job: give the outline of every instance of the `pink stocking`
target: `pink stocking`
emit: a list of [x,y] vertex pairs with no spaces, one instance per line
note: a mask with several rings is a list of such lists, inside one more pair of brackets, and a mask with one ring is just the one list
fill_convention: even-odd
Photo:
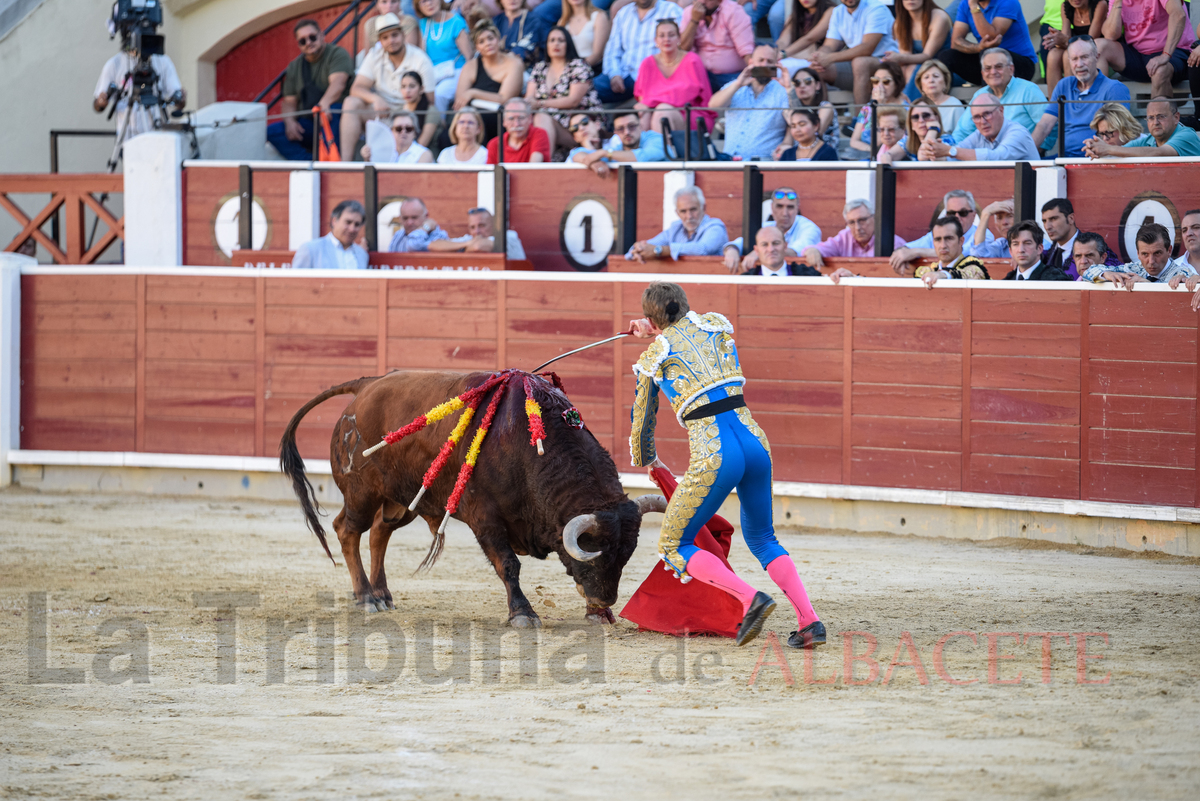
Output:
[[796,612],[799,630],[819,619],[812,606],[792,560],[787,554],[775,558],[767,567],[767,571],[771,578],[782,590],[792,604]]
[[738,598],[742,602],[744,615],[749,608],[757,591],[741,579],[715,555],[701,548],[688,560],[686,568],[688,574],[704,583],[722,590]]

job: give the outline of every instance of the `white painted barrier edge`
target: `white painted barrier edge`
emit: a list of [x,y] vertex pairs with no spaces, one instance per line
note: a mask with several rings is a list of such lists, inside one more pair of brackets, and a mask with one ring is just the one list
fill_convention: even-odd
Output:
[[[773,491],[776,497],[898,503],[1018,511],[1103,518],[1135,519],[1167,522],[1200,523],[1200,509],[1016,496],[965,492],[836,485],[793,482],[774,482]],[[7,454],[8,465],[80,466],[85,467],[127,467],[274,473],[279,471],[279,461],[271,457],[252,457],[125,452],[54,451],[46,450],[10,450]],[[622,485],[630,489],[655,489],[654,485],[645,473],[620,473]],[[305,460],[305,470],[312,475],[333,475],[329,462],[322,460]]]

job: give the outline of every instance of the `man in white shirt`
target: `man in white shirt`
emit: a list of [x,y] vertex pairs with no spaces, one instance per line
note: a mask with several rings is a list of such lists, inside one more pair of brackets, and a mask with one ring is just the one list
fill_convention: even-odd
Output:
[[[151,109],[139,102],[129,103],[134,89],[132,76],[137,67],[136,53],[126,48],[105,62],[95,88],[93,108],[98,113],[106,109],[111,99],[110,93],[117,98],[115,119],[118,133],[125,124],[125,140],[155,129],[155,116],[161,113],[162,109]],[[152,55],[149,60],[150,67],[154,70],[156,77],[153,87],[159,98],[181,108],[185,105],[186,97],[173,62],[167,55]],[[160,118],[159,123],[165,122],[166,118]]]
[[[494,248],[494,233],[495,227],[493,214],[484,207],[468,210],[467,234],[463,236],[432,241],[428,245],[429,252],[492,252]],[[506,233],[506,258],[510,260],[526,260],[526,254],[518,235],[514,230],[508,229]]]
[[[942,215],[957,217],[965,231],[962,237],[965,242],[973,242],[977,225],[976,206],[973,194],[966,190],[952,190],[944,195]],[[913,276],[915,261],[922,259],[932,259],[937,257],[934,247],[932,231],[917,239],[909,242],[904,247],[894,250],[891,258],[891,266],[897,274],[903,277]],[[985,242],[991,242],[995,236],[988,230],[985,234]]]
[[[781,187],[772,193],[771,211],[773,220],[765,222],[764,226],[778,226],[783,233],[788,255],[797,256],[804,254],[805,250],[821,241],[822,231],[815,223],[799,214],[799,203],[797,191],[789,187]],[[723,250],[725,265],[731,274],[748,273],[758,264],[759,257],[755,249],[743,258],[741,254],[744,239],[739,238],[725,244]]]
[[368,265],[368,253],[355,242],[362,229],[365,217],[363,206],[356,200],[344,200],[336,205],[331,214],[330,233],[323,237],[304,243],[297,249],[292,265],[294,269],[366,269]]
[[340,146],[342,161],[352,161],[357,150],[365,119],[370,114],[383,119],[404,105],[400,90],[401,77],[410,70],[421,75],[426,96],[431,106],[435,103],[433,88],[437,85],[432,60],[419,48],[406,44],[400,20],[395,14],[388,13],[378,17],[376,24],[380,47],[369,50],[353,81],[349,97],[344,102],[340,125]]
[[870,97],[870,79],[879,62],[879,58],[887,51],[898,51],[899,47],[892,35],[894,20],[892,13],[881,0],[843,0],[842,4],[835,7],[830,18],[825,41],[814,55],[810,57],[811,67],[818,71],[826,82],[843,89],[853,89],[855,104],[866,104]]

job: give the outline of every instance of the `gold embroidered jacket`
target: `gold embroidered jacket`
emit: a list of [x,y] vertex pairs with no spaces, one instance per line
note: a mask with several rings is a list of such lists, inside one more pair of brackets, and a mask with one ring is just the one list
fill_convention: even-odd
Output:
[[710,402],[703,394],[718,387],[729,386],[728,394],[740,394],[740,386],[746,383],[741,371],[729,321],[718,313],[699,314],[690,310],[686,316],[666,329],[647,349],[633,368],[637,381],[636,395],[632,412],[630,446],[632,465],[636,467],[652,464],[656,456],[654,433],[660,389],[667,397],[681,426],[687,427],[682,418],[690,407]]

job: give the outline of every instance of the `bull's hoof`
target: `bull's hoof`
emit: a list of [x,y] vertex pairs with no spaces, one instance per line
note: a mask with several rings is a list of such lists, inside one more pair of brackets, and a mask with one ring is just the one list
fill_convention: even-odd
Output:
[[586,618],[590,623],[603,625],[608,624],[615,624],[615,618],[610,608],[589,608]]
[[367,596],[357,601],[357,605],[367,613],[376,612],[384,612],[392,610],[395,608],[390,598],[386,598],[372,595],[373,596]]
[[510,618],[509,623],[513,628],[530,629],[542,628],[542,621],[535,613],[517,615]]

